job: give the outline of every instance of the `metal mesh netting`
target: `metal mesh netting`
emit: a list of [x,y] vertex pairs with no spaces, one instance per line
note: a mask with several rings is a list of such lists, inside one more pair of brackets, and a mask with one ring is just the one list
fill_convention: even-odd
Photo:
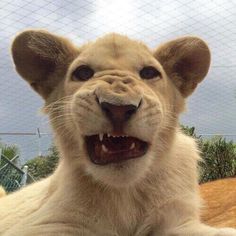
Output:
[[[69,38],[79,45],[89,40],[93,40],[102,35],[109,32],[118,32],[143,41],[152,48],[157,46],[161,42],[184,35],[196,35],[203,38],[208,42],[212,52],[212,65],[211,70],[206,79],[199,87],[195,93],[189,100],[188,112],[181,117],[181,122],[186,125],[195,126],[198,133],[208,135],[221,134],[233,139],[236,133],[236,125],[234,121],[236,114],[236,80],[235,76],[236,65],[235,61],[236,55],[236,2],[223,0],[215,1],[195,0],[161,0],[157,1],[143,0],[122,0],[118,1],[92,0],[77,1],[71,0],[56,1],[50,0],[40,0],[36,1],[28,0],[0,0],[0,111],[0,137],[3,142],[17,143],[20,147],[23,160],[31,158],[41,153],[45,154],[51,142],[51,136],[47,120],[36,113],[44,102],[20,79],[13,67],[9,51],[11,40],[17,32],[27,28],[45,28],[52,32],[60,34]],[[41,135],[38,135],[37,128],[39,128]]]
[[4,187],[4,188],[7,192],[11,192],[19,188],[21,185],[22,178],[24,174],[24,172],[15,165],[5,157],[6,156],[1,155],[1,149],[0,151],[0,185]]
[[22,175],[14,169],[12,170],[11,168],[7,167],[2,171],[0,173],[0,179],[1,179],[0,183],[4,188],[7,192],[11,192],[18,189],[21,185],[20,184],[21,178],[22,180]]

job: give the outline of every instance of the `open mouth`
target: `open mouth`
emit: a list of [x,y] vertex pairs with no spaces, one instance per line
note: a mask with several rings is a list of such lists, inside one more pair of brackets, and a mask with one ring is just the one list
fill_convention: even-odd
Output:
[[98,135],[87,136],[85,139],[89,156],[92,162],[99,165],[104,165],[112,163],[116,163],[131,159],[140,157],[144,155],[147,151],[148,147],[148,143],[134,137],[125,136],[114,136],[107,134],[100,134]]

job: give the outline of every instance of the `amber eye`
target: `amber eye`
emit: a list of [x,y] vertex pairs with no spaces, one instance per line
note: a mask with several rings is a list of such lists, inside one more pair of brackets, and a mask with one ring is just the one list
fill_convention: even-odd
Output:
[[143,67],[143,68],[139,73],[141,78],[144,79],[152,79],[159,76],[160,78],[161,76],[161,74],[155,67],[151,66],[145,66],[147,67]]
[[76,81],[85,81],[91,78],[94,74],[94,70],[89,67],[90,66],[84,65],[82,65],[78,67],[73,71],[72,75],[72,79]]

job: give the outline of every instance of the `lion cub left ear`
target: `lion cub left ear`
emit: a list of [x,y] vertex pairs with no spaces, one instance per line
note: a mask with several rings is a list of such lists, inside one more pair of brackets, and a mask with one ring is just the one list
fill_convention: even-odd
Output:
[[210,51],[206,43],[201,39],[196,37],[192,37],[183,37],[166,43],[157,48],[157,49],[154,53],[155,58],[160,62],[168,76],[179,90],[181,94],[185,97],[189,96],[195,89],[199,83],[203,80],[207,73],[209,69],[210,63]]
[[17,72],[29,83],[33,89],[37,92],[46,100],[51,93],[64,78],[68,68],[70,64],[78,54],[78,49],[74,47],[72,43],[66,39],[62,37],[55,35],[43,30],[26,30],[16,36],[12,44],[12,55],[14,63],[16,67]]

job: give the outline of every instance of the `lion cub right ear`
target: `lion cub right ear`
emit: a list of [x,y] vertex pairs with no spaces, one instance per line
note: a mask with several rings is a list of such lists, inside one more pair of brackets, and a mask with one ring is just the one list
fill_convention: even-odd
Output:
[[36,91],[45,99],[46,99],[54,89],[63,79],[65,75],[69,65],[75,58],[78,54],[78,50],[68,40],[58,36],[51,34],[46,31],[40,30],[28,30],[23,32],[16,36],[13,42],[12,47],[12,54],[14,63],[17,71],[33,88]]
[[187,97],[194,91],[197,86],[204,78],[208,72],[210,64],[210,51],[206,43],[201,39],[197,37],[193,36],[185,36],[165,43],[158,47],[154,53],[155,58],[161,63],[164,69],[168,76],[179,90],[183,97]]

